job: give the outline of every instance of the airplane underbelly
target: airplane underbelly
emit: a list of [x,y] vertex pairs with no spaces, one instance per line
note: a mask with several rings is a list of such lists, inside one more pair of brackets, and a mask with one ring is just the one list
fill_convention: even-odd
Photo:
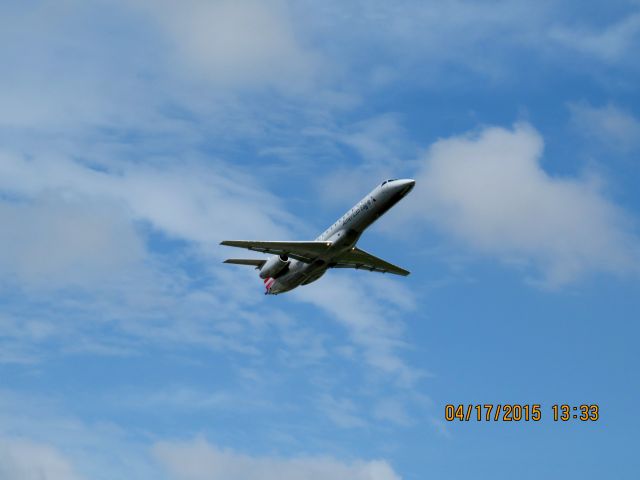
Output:
[[306,285],[318,279],[326,272],[327,268],[326,263],[322,261],[315,264],[306,264],[299,269],[290,272],[278,279],[281,284],[286,285],[290,290],[300,285]]
[[325,274],[327,269],[325,268],[320,270],[319,270],[306,277],[306,279],[300,284],[303,285],[307,285],[317,280]]
[[288,290],[286,291],[293,289],[302,284],[305,279],[304,267],[293,268],[284,275],[277,279],[281,289]]

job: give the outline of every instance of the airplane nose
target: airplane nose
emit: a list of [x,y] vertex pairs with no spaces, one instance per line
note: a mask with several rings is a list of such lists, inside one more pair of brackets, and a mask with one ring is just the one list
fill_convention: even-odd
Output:
[[408,193],[412,190],[415,185],[415,180],[411,179],[401,179],[394,181],[395,185],[394,186],[404,194]]

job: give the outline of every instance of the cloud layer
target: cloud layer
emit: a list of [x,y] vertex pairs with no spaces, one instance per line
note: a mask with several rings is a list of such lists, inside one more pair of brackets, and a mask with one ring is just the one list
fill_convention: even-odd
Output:
[[286,7],[286,2],[276,0],[262,1],[251,0],[240,2],[225,0],[210,2],[198,0],[189,0],[178,5],[170,1],[156,2],[143,2],[149,13],[167,34],[176,51],[178,64],[194,70],[214,85],[230,89],[275,87],[286,91],[303,89],[310,85],[317,70],[317,57],[311,52],[305,50],[296,36],[295,24]]
[[172,479],[179,480],[243,480],[247,479],[264,480],[324,480],[328,478],[340,478],[358,480],[401,480],[386,461],[358,461],[346,463],[329,458],[298,458],[286,459],[274,457],[255,457],[219,448],[202,439],[197,439],[191,442],[162,442],[155,445],[153,450],[156,457],[168,470]]
[[0,439],[0,478],[14,480],[80,480],[71,463],[61,453],[51,446],[24,440],[6,439]]
[[[364,238],[394,226],[403,210],[411,209],[411,225],[442,230],[446,249],[471,250],[515,265],[547,286],[563,286],[594,272],[624,273],[638,268],[638,240],[628,216],[610,198],[597,175],[553,176],[543,169],[543,140],[532,126],[493,127],[459,135],[483,121],[505,126],[524,107],[546,132],[548,113],[582,97],[586,103],[570,103],[574,127],[628,153],[638,146],[637,112],[624,98],[634,91],[639,18],[629,7],[611,8],[600,18],[582,4],[519,1],[364,2],[261,0],[127,0],[88,2],[0,2],[0,204],[0,374],[0,477],[21,479],[132,478],[214,479],[218,478],[399,480],[399,475],[385,458],[398,458],[414,476],[433,468],[423,453],[439,441],[424,433],[431,425],[449,435],[426,392],[424,374],[437,351],[438,327],[450,318],[423,289],[439,273],[418,260],[426,242],[421,235],[403,244],[398,231],[373,251],[388,259],[405,255],[414,274],[402,281],[360,272],[332,272],[317,283],[278,298],[263,297],[255,270],[220,265],[223,255],[241,254],[216,245],[222,238],[309,239],[383,177],[417,174],[417,189]],[[439,364],[442,374],[429,388],[455,389],[458,378],[445,378],[461,358]],[[606,98],[591,98],[598,81],[611,72],[624,72],[620,82],[599,90]],[[417,146],[430,149],[418,159]],[[561,124],[554,135],[570,133]]]
[[60,195],[51,194],[39,196],[28,202],[0,202],[0,224],[9,226],[0,230],[0,268],[5,282],[12,278],[24,285],[49,289],[65,285],[73,285],[77,287],[101,285],[110,277],[119,276],[131,268],[140,267],[143,260],[145,248],[142,240],[132,224],[116,205],[84,199],[65,198]]
[[613,151],[630,151],[640,146],[640,120],[627,111],[611,103],[598,108],[586,102],[569,103],[572,124],[585,138],[598,140]]
[[541,270],[544,283],[550,286],[559,286],[575,280],[587,273],[598,271],[618,273],[637,271],[638,259],[638,240],[631,232],[629,221],[623,212],[604,196],[595,177],[569,178],[554,177],[545,172],[540,164],[543,152],[543,138],[528,124],[517,124],[512,130],[496,127],[485,128],[476,133],[440,140],[431,146],[418,173],[418,186],[412,200],[416,213],[465,244],[480,252],[496,256],[505,261],[524,262]]

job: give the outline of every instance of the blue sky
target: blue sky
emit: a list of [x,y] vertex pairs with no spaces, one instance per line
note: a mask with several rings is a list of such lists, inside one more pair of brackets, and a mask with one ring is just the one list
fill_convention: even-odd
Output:
[[[3,2],[0,6],[0,412],[0,478],[217,480],[349,478],[363,480],[443,478],[637,478],[638,323],[640,274],[639,196],[640,111],[639,82],[640,6],[637,1],[587,2],[464,1],[440,2],[183,1]],[[414,272],[407,278],[334,270],[317,282],[280,297],[265,297],[256,271],[220,264],[233,251],[217,245],[222,239],[313,239],[381,180],[390,177],[415,177],[415,190],[362,237],[360,246]],[[544,417],[540,423],[446,423],[443,416],[446,403],[541,403]],[[599,403],[602,418],[596,423],[553,423],[551,404]]]

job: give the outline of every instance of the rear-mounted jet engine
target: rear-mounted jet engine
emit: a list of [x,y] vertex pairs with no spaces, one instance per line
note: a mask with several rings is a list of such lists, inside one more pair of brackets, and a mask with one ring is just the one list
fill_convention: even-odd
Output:
[[284,255],[277,256],[273,256],[265,263],[261,269],[259,274],[260,278],[264,279],[269,277],[276,278],[283,273],[288,266],[290,262],[288,256]]

